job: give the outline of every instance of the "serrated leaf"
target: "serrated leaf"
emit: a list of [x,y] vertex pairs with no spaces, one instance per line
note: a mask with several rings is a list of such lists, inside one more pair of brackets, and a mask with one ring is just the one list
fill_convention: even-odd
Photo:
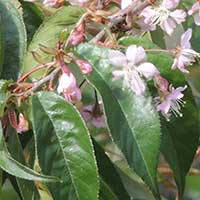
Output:
[[[174,172],[175,180],[178,186],[180,196],[182,195],[184,190],[185,184],[185,178],[189,170],[193,160],[198,144],[200,131],[199,128],[199,109],[196,105],[192,93],[189,87],[184,93],[184,101],[186,101],[185,105],[182,109],[183,117],[175,117],[174,115],[168,123],[165,119],[162,119],[162,138],[161,149],[167,161],[170,165]],[[149,61],[153,62],[159,69],[162,75],[171,83],[176,87],[183,86],[187,84],[184,76],[180,71],[176,70],[171,70],[171,63],[172,59],[169,55],[161,53],[148,53]],[[151,42],[147,40],[140,38],[128,37],[119,41],[123,44],[129,45],[134,44],[141,45],[146,48],[154,48],[158,49],[158,47]]]
[[[34,59],[31,52],[34,51],[40,54],[42,59],[46,61],[51,61],[51,56],[40,51],[39,48],[39,44],[42,44],[48,47],[52,47],[55,48],[59,38],[59,35],[65,28],[69,33],[75,25],[83,14],[85,10],[83,8],[79,7],[71,6],[67,6],[69,7],[64,7],[60,9],[50,17],[42,23],[38,30],[35,34],[29,46],[27,54],[24,60],[23,68],[22,72],[24,73],[27,72],[38,64]],[[31,78],[36,78],[41,76],[44,72],[44,70],[39,72],[38,72],[31,76]]]
[[158,159],[160,143],[160,125],[158,115],[155,111],[152,105],[152,100],[148,93],[143,96],[138,96],[129,90],[122,90],[122,85],[115,84],[112,79],[112,66],[110,65],[107,57],[108,53],[108,49],[99,47],[91,44],[86,43],[78,46],[77,51],[80,56],[82,56],[93,65],[93,69],[92,74],[86,77],[89,82],[99,91],[102,97],[108,125],[112,136],[115,142],[124,154],[129,164],[151,189],[155,196],[159,198],[156,180],[156,171]]
[[77,199],[82,200],[97,200],[99,187],[96,163],[89,134],[84,123],[75,107],[67,102],[62,97],[50,92],[42,92],[32,97],[32,122],[36,136],[39,163],[43,172],[48,172],[53,175],[60,177],[64,182],[61,184],[52,184],[48,186],[53,196],[57,200],[69,199],[73,200]]
[[42,11],[34,4],[29,2],[26,2],[22,0],[20,0],[21,6],[22,4],[23,12],[23,17],[27,32],[27,37],[28,43],[30,42],[34,34],[42,22],[44,18]]
[[22,178],[28,180],[40,181],[49,182],[58,182],[59,180],[58,178],[54,177],[47,176],[40,174],[25,166],[13,159],[8,152],[4,140],[2,129],[2,127],[0,127],[0,168],[7,172],[8,173],[19,178]]
[[2,28],[3,33],[4,53],[4,59],[3,68],[1,76],[1,78],[8,79],[12,79],[17,80],[22,63],[22,62],[26,49],[26,32],[22,17],[19,11],[16,7],[15,5],[16,4],[11,1],[5,0],[1,0],[0,3],[0,8]]

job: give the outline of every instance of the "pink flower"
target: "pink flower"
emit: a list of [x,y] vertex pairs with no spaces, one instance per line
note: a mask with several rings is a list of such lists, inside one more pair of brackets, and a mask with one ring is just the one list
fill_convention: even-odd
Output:
[[80,69],[83,75],[84,74],[90,74],[92,71],[92,65],[87,61],[78,59],[74,61],[76,62],[76,63]]
[[[95,105],[89,105],[82,107],[80,112],[82,116],[85,121],[85,122],[90,123],[97,128],[105,128],[106,126],[105,118],[102,111],[101,107],[101,104],[98,104],[98,109],[96,109]],[[99,106],[100,108],[101,110],[99,110]]]
[[154,76],[159,74],[159,72],[155,66],[151,63],[145,61],[146,57],[145,50],[141,47],[137,47],[136,45],[132,45],[127,48],[126,53],[126,55],[119,51],[115,50],[110,50],[108,56],[109,61],[112,65],[117,67],[117,69],[114,69],[113,74],[113,80],[116,80],[123,79],[123,88],[128,88],[132,90],[137,95],[142,95],[145,91],[146,86],[144,80],[140,77],[142,76],[147,79],[152,79]]
[[200,24],[200,1],[197,1],[188,12],[188,15],[193,15],[194,13],[194,20],[195,24],[199,26]]
[[151,27],[151,29],[155,28],[156,25],[159,25],[163,31],[164,31],[169,35],[171,35],[178,24],[180,24],[185,21],[186,15],[185,11],[179,9],[175,9],[178,5],[179,4],[179,0],[163,0],[161,4],[158,6],[149,6],[144,9],[140,14],[140,17],[143,17],[144,22],[146,25]]
[[72,73],[71,72],[67,73],[63,72],[63,73],[59,79],[59,84],[57,90],[57,91],[60,95],[62,93],[65,99],[70,102],[72,103],[76,103],[76,102],[81,100],[81,92],[78,86],[77,87],[76,79]]
[[200,56],[200,54],[192,49],[191,48],[190,40],[192,36],[192,29],[189,29],[181,36],[180,47],[177,48],[176,57],[175,57],[173,65],[172,64],[172,69],[176,69],[177,68],[181,71],[185,73],[189,73],[189,71],[185,69],[185,67],[192,64],[192,62],[195,62],[195,58]]
[[161,96],[156,98],[155,100],[157,101],[157,105],[156,107],[157,111],[160,111],[164,117],[168,120],[172,113],[176,115],[174,116],[180,115],[178,116],[182,116],[182,115],[181,111],[180,113],[181,105],[185,104],[184,103],[183,99],[182,101],[183,96],[184,96],[182,92],[187,88],[187,86],[183,87],[179,87],[175,89],[174,87],[170,86],[169,88],[169,92],[163,92]]

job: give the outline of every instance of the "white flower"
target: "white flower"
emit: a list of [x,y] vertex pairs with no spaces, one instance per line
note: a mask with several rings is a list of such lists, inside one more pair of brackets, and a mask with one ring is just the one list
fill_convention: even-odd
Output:
[[181,37],[180,45],[181,46],[177,48],[176,58],[175,56],[174,62],[172,66],[172,69],[176,69],[177,68],[181,71],[185,73],[189,73],[189,71],[185,69],[185,67],[192,64],[192,62],[195,62],[195,57],[199,57],[200,55],[200,54],[192,49],[191,48],[190,40],[192,36],[192,29],[188,29]]
[[141,76],[145,77],[147,79],[152,79],[154,76],[159,74],[159,72],[155,66],[151,63],[145,61],[146,56],[145,51],[142,47],[137,47],[136,45],[132,45],[127,48],[126,53],[126,55],[119,51],[115,50],[110,50],[108,56],[109,61],[112,65],[117,67],[115,68],[113,72],[113,80],[118,80],[123,78],[123,88],[129,88],[133,91],[134,91],[136,95],[142,95],[145,91],[145,83]]
[[164,31],[169,35],[171,35],[178,24],[180,24],[185,21],[186,15],[185,11],[178,9],[175,10],[179,3],[179,0],[163,0],[161,4],[158,6],[149,6],[147,7],[141,12],[140,17],[143,17],[144,22],[146,25],[151,27],[151,30],[153,27],[155,31],[155,25],[159,25],[163,31]]

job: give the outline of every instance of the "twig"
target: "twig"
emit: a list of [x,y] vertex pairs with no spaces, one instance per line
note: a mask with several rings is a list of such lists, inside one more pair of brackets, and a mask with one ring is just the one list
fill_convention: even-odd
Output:
[[18,83],[22,82],[26,79],[33,73],[41,69],[46,67],[50,67],[54,65],[55,64],[55,60],[54,62],[52,62],[40,65],[34,68],[22,76],[17,82]]
[[54,70],[48,75],[34,84],[34,86],[30,89],[22,93],[17,94],[13,94],[13,96],[27,96],[31,94],[37,90],[39,88],[45,83],[53,79],[58,73],[61,69],[62,68],[57,68]]

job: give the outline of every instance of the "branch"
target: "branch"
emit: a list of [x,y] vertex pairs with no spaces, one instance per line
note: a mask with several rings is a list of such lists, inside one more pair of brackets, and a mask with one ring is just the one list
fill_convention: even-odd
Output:
[[30,89],[24,92],[17,94],[13,94],[13,96],[28,96],[30,95],[43,85],[45,83],[53,79],[58,73],[61,69],[62,68],[57,68],[54,70],[48,75],[44,78],[35,83],[33,87]]

